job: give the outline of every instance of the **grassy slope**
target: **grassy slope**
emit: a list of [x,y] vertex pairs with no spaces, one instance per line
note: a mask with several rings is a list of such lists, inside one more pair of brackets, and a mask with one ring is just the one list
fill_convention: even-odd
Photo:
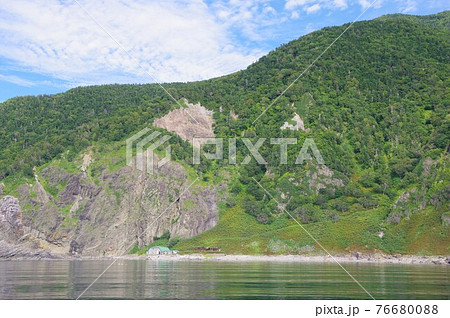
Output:
[[[180,242],[175,248],[187,252],[191,252],[198,246],[220,247],[223,252],[238,254],[276,254],[306,252],[311,250],[304,246],[315,246],[313,253],[325,253],[311,238],[306,232],[307,231],[329,251],[333,253],[346,253],[359,250],[425,255],[442,254],[448,254],[450,250],[448,243],[450,238],[450,228],[442,226],[440,218],[442,213],[429,207],[421,213],[411,215],[409,220],[402,220],[399,225],[392,225],[380,227],[386,216],[385,208],[376,209],[369,211],[357,211],[339,219],[336,223],[329,221],[303,225],[303,230],[298,224],[288,217],[283,217],[268,225],[261,224],[253,217],[244,212],[241,206],[242,202],[222,212],[219,224],[212,229],[203,233],[196,237]],[[379,230],[384,232],[383,239],[378,236]],[[278,249],[272,248],[277,245]]]

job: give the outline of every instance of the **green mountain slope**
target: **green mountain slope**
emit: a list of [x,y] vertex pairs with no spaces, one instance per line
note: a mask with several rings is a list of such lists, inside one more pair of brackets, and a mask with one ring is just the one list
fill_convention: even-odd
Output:
[[[190,177],[200,177],[202,186],[218,192],[219,221],[216,226],[191,238],[177,237],[182,231],[170,232],[178,250],[193,251],[196,247],[217,246],[229,253],[290,253],[319,252],[318,248],[308,236],[282,209],[292,214],[329,250],[339,252],[364,249],[406,253],[448,254],[450,246],[450,212],[449,143],[450,137],[449,92],[450,12],[431,16],[388,15],[374,20],[355,23],[317,62],[312,68],[283,94],[284,89],[349,25],[322,29],[282,46],[242,71],[219,78],[193,83],[176,83],[164,85],[175,98],[198,102],[214,112],[214,135],[223,138],[246,137],[255,142],[257,138],[296,138],[301,142],[288,148],[288,164],[279,165],[279,149],[267,142],[259,150],[268,163],[262,166],[253,160],[247,165],[229,165],[227,160],[207,161],[204,157],[201,165],[192,165],[192,147],[173,134],[173,159],[183,165]],[[105,175],[125,167],[124,140],[179,106],[158,85],[108,85],[77,88],[59,95],[15,98],[0,104],[0,179],[3,184],[3,195],[12,194],[30,205],[23,210],[38,219],[41,206],[18,191],[23,183],[33,183],[35,173],[44,180],[50,173],[42,173],[48,166],[77,174],[82,156],[89,148],[95,161],[88,171],[87,181],[106,191]],[[325,168],[313,160],[300,165],[294,163],[305,138],[312,138],[323,156]],[[55,215],[69,209],[58,196],[68,185],[52,177],[53,187],[46,186],[54,202]],[[90,220],[71,215],[75,223],[62,229],[69,236],[83,234]],[[304,130],[280,129],[286,123],[293,125],[295,114],[302,119]],[[248,153],[247,148],[238,141],[237,156],[239,163]],[[61,215],[59,223],[46,228],[50,236],[66,217]],[[152,236],[138,242],[139,248],[152,243]],[[270,197],[254,182],[253,176],[270,192]],[[28,227],[33,227],[33,217],[25,218]],[[277,98],[277,102],[262,116],[257,118]],[[119,209],[121,197],[116,197],[118,205],[110,209]],[[115,189],[126,194],[127,189]]]

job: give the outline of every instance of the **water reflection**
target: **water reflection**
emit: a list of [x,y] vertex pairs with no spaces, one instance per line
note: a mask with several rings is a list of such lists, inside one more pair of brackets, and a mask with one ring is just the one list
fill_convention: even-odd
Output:
[[[240,263],[210,262],[185,262],[169,261],[119,260],[84,294],[82,298],[99,299],[364,299],[368,297],[338,265],[313,263],[307,264],[258,262]],[[0,261],[0,299],[74,299],[110,264],[110,260],[101,260],[63,261]],[[353,274],[358,281],[378,299],[450,299],[450,270],[448,266],[389,265],[364,264],[345,264],[346,269]]]

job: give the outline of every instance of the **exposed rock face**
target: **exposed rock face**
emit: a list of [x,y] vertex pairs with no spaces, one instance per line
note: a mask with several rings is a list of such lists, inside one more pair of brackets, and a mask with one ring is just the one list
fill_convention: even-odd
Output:
[[189,104],[186,99],[185,102],[187,108],[182,108],[176,109],[170,112],[165,116],[154,121],[153,125],[160,128],[163,128],[176,134],[181,138],[191,143],[192,145],[194,137],[201,138],[213,138],[214,136],[212,124],[213,125],[212,111],[208,110],[199,103],[195,104]]
[[401,203],[406,203],[410,199],[411,193],[414,193],[418,190],[415,188],[410,191],[412,192],[406,191],[404,191],[397,199],[394,204],[394,207],[398,207]]
[[321,189],[329,187],[342,187],[345,185],[342,179],[337,178],[333,178],[334,171],[329,168],[325,165],[320,165],[317,167],[317,171],[307,171],[306,176],[309,178],[308,183],[310,190],[317,192]]
[[[391,211],[386,220],[389,223],[397,224],[403,219],[408,219],[411,214],[419,212],[424,209],[428,204],[436,208],[445,209],[444,205],[448,205],[446,210],[450,209],[449,201],[450,197],[450,186],[446,185],[433,189],[430,185],[434,184],[438,185],[442,184],[445,176],[440,174],[445,170],[440,170],[439,160],[433,160],[427,156],[421,163],[423,169],[420,177],[418,180],[418,185],[402,192],[392,205],[390,209]],[[442,216],[442,225],[445,226],[450,223],[450,218],[447,220],[444,213]]]
[[76,255],[81,254],[83,247],[83,246],[74,240],[73,239],[70,243],[69,250],[69,254],[74,255]]
[[[56,254],[100,256],[105,255],[112,256],[128,251],[136,244],[141,248],[169,230],[171,237],[186,238],[194,236],[216,225],[218,221],[217,201],[218,201],[216,188],[202,186],[195,184],[190,187],[194,180],[189,179],[183,166],[174,162],[169,162],[150,175],[125,165],[117,171],[111,172],[105,169],[100,174],[96,183],[85,172],[69,173],[60,168],[49,166],[42,171],[39,178],[45,178],[46,184],[54,189],[61,185],[65,186],[55,195],[46,192],[38,180],[33,186],[23,185],[16,190],[22,206],[26,207],[23,212],[23,234],[41,250]],[[0,207],[2,224],[7,224],[8,232],[16,233],[21,226],[19,201],[9,195],[1,201]],[[14,242],[20,244],[16,234]]]
[[10,196],[5,196],[0,202],[0,239],[12,240],[20,238],[23,234],[21,215],[21,211],[18,199],[14,197]]
[[442,225],[445,226],[450,226],[450,216],[445,214],[443,214],[441,218],[442,220]]
[[295,116],[291,119],[294,123],[295,124],[291,124],[287,122],[286,121],[280,129],[282,130],[286,130],[287,129],[295,131],[302,130],[304,131],[305,130],[304,123],[300,116],[296,113],[295,112]]
[[15,245],[8,243],[4,241],[0,241],[0,259],[44,259],[42,258],[49,259],[53,259],[62,258],[53,254],[47,250],[33,248],[30,244],[23,244]]
[[89,152],[83,155],[83,162],[80,168],[82,170],[80,171],[86,172],[87,167],[91,164],[92,160],[92,150],[89,151]]

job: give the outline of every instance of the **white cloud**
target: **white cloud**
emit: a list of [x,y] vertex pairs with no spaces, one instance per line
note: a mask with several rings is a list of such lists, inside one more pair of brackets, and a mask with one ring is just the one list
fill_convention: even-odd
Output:
[[346,9],[348,7],[347,0],[334,0],[333,3],[337,8],[342,9]]
[[365,9],[371,5],[371,1],[365,0],[358,0],[358,2],[363,9]]
[[[384,1],[385,0],[358,0],[359,5],[364,9],[366,9],[370,6],[372,5],[372,8],[378,9],[381,8]],[[403,0],[395,0],[398,1],[405,1]]]
[[334,9],[338,9],[342,10],[347,8],[348,6],[347,0],[286,0],[285,7],[286,10],[292,10],[300,8],[307,12],[308,14],[318,12],[321,8]]
[[310,14],[318,12],[321,8],[320,4],[315,4],[306,8],[305,7],[305,11],[308,13],[306,14]]
[[234,35],[241,34],[250,41],[262,41],[272,34],[268,34],[265,31],[266,28],[285,22],[286,18],[278,13],[272,6],[268,5],[269,0],[221,0],[219,1],[214,1],[212,7],[221,24],[229,30],[233,31]]
[[299,13],[297,11],[293,11],[291,14],[291,18],[294,19],[299,19],[300,17]]
[[24,79],[14,75],[6,75],[0,74],[0,81],[3,81],[11,83],[17,85],[25,87],[30,87],[35,85],[35,83],[31,81]]
[[314,0],[287,0],[285,6],[285,7],[287,10],[291,10],[297,8],[297,7],[301,7],[309,3],[314,2]]
[[265,14],[271,14],[276,15],[277,12],[276,11],[273,7],[269,6],[265,6],[262,11]]
[[409,13],[417,11],[417,2],[413,0],[396,0],[396,2],[400,3],[400,4],[399,8],[401,13]]
[[[209,78],[242,69],[262,55],[261,51],[253,51],[234,45],[227,28],[202,1],[178,1],[150,2],[142,0],[110,0],[107,4],[101,0],[80,1],[84,8],[120,42],[135,59],[125,54],[110,37],[72,1],[44,0],[29,1],[23,0],[0,0],[0,55],[31,71],[76,83],[149,82],[154,81],[144,72],[147,71],[159,81],[185,81]],[[228,18],[225,11],[222,19]]]

